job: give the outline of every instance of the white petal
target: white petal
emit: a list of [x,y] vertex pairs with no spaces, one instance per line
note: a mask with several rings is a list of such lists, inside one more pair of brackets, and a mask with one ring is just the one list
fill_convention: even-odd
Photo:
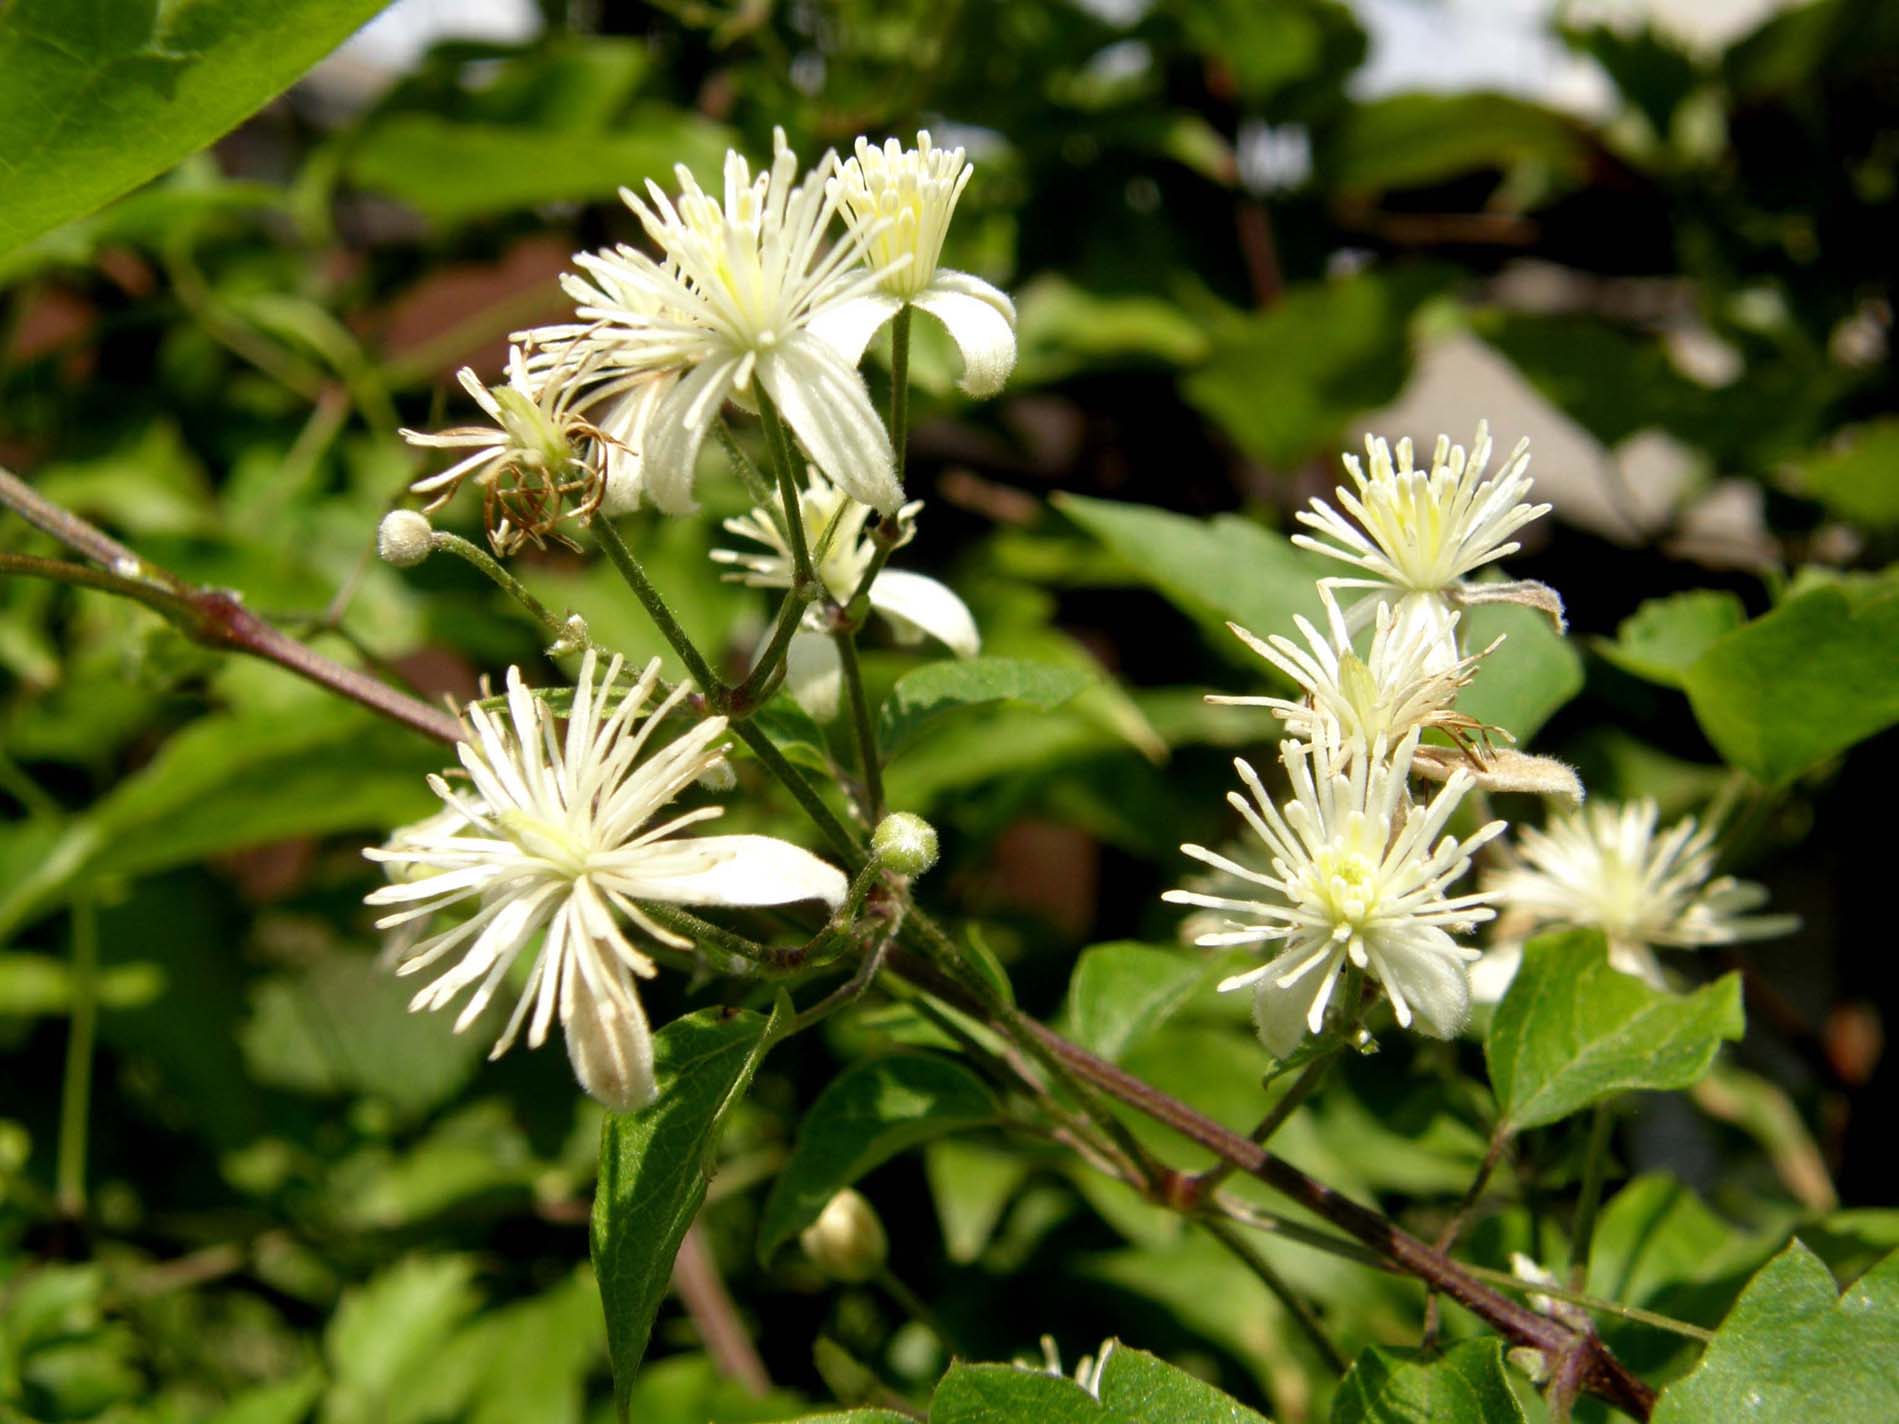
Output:
[[736,359],[706,361],[672,387],[652,416],[643,453],[643,478],[645,492],[662,512],[673,514],[692,513],[697,506],[693,496],[694,472],[701,443],[735,380],[739,363]]
[[590,992],[581,992],[564,1029],[570,1060],[582,1088],[613,1112],[629,1112],[649,1105],[657,1096],[651,1035],[637,996],[629,992],[624,1003]]
[[987,284],[965,274],[940,271],[929,287],[915,298],[913,305],[942,321],[962,356],[965,369],[958,386],[967,394],[980,398],[1000,393],[1015,363],[1017,354],[1012,309],[1006,296]]
[[[1341,960],[1342,955],[1329,965],[1317,966],[1283,989],[1277,982],[1279,973],[1269,972],[1256,983],[1254,996],[1253,1017],[1261,1042],[1272,1055],[1282,1059],[1292,1056],[1310,1031],[1309,1024],[1315,1003],[1323,991],[1328,997],[1333,988]],[[1308,957],[1304,951],[1296,952],[1298,958]],[[1280,956],[1281,960],[1290,960],[1293,956]],[[1267,968],[1272,971],[1280,960]]]
[[809,715],[821,722],[833,721],[839,713],[842,672],[838,651],[831,638],[823,634],[800,632],[794,634],[786,652],[785,688],[793,698]]
[[980,651],[980,635],[970,610],[952,590],[936,580],[914,573],[887,569],[879,573],[868,592],[870,604],[891,621],[900,641],[915,642],[923,633],[932,636],[963,657],[973,657]]
[[1419,952],[1381,956],[1375,967],[1382,971],[1379,977],[1388,980],[1387,989],[1395,986],[1404,998],[1419,1030],[1437,1038],[1451,1038],[1461,1031],[1469,1016],[1472,996],[1466,966],[1442,954]]
[[640,506],[644,471],[644,453],[651,421],[677,380],[672,376],[647,380],[615,399],[596,423],[608,439],[605,445],[605,477],[601,511],[610,517],[636,510]]
[[770,356],[759,361],[756,375],[784,419],[819,468],[850,495],[886,514],[895,512],[904,502],[894,471],[894,457],[886,429],[872,405],[864,379],[826,343],[802,331],[786,338]]
[[899,298],[880,292],[873,292],[858,297],[826,306],[809,321],[805,329],[826,343],[851,367],[857,366],[869,341],[882,326],[893,318],[903,305]]
[[764,906],[813,899],[834,907],[843,902],[849,882],[839,870],[804,849],[772,837],[753,835],[696,837],[653,848],[651,879],[644,864],[636,873],[642,882],[632,897],[695,905]]

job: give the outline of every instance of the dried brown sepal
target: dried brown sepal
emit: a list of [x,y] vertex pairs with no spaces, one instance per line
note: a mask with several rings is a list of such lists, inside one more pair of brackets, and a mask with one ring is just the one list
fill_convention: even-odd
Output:
[[1499,603],[1507,603],[1532,608],[1548,617],[1558,634],[1566,632],[1566,615],[1560,594],[1550,586],[1535,580],[1517,580],[1504,582],[1463,584],[1455,592],[1456,601],[1465,606]]
[[1445,781],[1459,768],[1469,770],[1478,786],[1488,791],[1517,792],[1566,797],[1578,803],[1584,798],[1585,790],[1574,768],[1554,758],[1520,752],[1512,748],[1489,748],[1482,757],[1474,755],[1472,749],[1461,746],[1454,748],[1420,746],[1412,762],[1413,772],[1434,781]]

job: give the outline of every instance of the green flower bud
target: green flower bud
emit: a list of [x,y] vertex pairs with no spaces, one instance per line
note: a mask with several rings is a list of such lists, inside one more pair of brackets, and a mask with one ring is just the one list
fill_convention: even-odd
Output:
[[934,865],[938,857],[938,839],[936,831],[927,821],[911,813],[897,812],[886,816],[875,829],[871,844],[873,854],[890,869],[907,876],[922,875]]
[[833,1195],[816,1221],[800,1235],[800,1243],[807,1256],[829,1277],[840,1282],[861,1283],[880,1273],[886,1261],[888,1245],[886,1234],[873,1208],[862,1195],[850,1188]]

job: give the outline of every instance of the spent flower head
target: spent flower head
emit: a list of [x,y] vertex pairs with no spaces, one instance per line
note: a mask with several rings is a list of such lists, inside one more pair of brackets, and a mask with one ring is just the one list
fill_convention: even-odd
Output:
[[[680,832],[722,813],[709,806],[662,818],[660,812],[683,791],[723,762],[725,718],[708,718],[663,745],[655,735],[687,691],[683,685],[646,710],[660,678],[657,658],[614,699],[624,664],[616,656],[596,681],[597,656],[585,653],[563,733],[548,703],[529,692],[516,668],[507,673],[506,714],[476,704],[463,713],[467,736],[456,748],[473,794],[436,775],[429,782],[447,809],[365,854],[387,866],[393,882],[367,896],[368,904],[391,909],[377,924],[394,937],[400,975],[419,973],[454,955],[458,960],[414,996],[411,1010],[437,1010],[474,987],[454,1026],[462,1032],[480,1016],[523,951],[542,938],[515,1008],[491,1056],[504,1054],[526,1025],[530,1047],[542,1045],[558,1013],[578,1080],[587,1091],[617,1111],[641,1106],[655,1095],[650,1034],[633,979],[655,974],[654,961],[623,931],[622,920],[661,945],[691,947],[642,908],[643,903],[755,906],[817,899],[835,908],[848,888],[842,873],[798,846],[758,835],[690,836]],[[474,910],[466,919],[427,937],[415,938],[414,925],[456,907]]]
[[962,149],[936,148],[928,131],[919,131],[915,148],[907,149],[893,137],[877,148],[860,136],[853,157],[843,162],[829,185],[849,228],[862,242],[871,268],[879,274],[876,290],[839,305],[819,320],[820,330],[854,366],[874,333],[908,304],[942,321],[964,361],[961,389],[972,396],[987,397],[1000,392],[1016,362],[1015,307],[1006,294],[974,275],[940,267],[941,250],[952,216],[972,172]]
[[1271,871],[1259,870],[1196,845],[1183,845],[1183,853],[1268,894],[1260,897],[1218,896],[1190,890],[1168,891],[1169,902],[1230,913],[1229,927],[1200,935],[1203,947],[1280,942],[1281,949],[1267,964],[1222,982],[1222,991],[1255,985],[1255,1019],[1269,1052],[1289,1057],[1307,1032],[1321,1032],[1333,991],[1349,965],[1385,990],[1400,1026],[1447,1038],[1463,1027],[1471,999],[1464,966],[1480,954],[1453,938],[1494,915],[1483,892],[1449,896],[1446,889],[1469,869],[1472,852],[1506,828],[1494,821],[1463,840],[1441,832],[1472,784],[1468,772],[1454,772],[1428,803],[1411,802],[1406,784],[1420,734],[1414,727],[1393,750],[1380,738],[1366,754],[1349,755],[1329,728],[1309,743],[1285,742],[1281,754],[1291,781],[1291,796],[1277,804],[1248,762],[1234,762],[1249,794],[1228,796],[1266,851]]
[[755,176],[743,155],[727,152],[722,194],[707,194],[682,164],[676,170],[680,191],[676,201],[649,180],[646,200],[626,189],[621,193],[661,255],[657,258],[627,245],[576,257],[585,274],[564,281],[585,326],[551,328],[538,336],[543,346],[580,350],[616,372],[684,372],[650,412],[642,470],[644,492],[665,513],[693,510],[693,471],[704,436],[729,395],[753,402],[757,390],[770,399],[820,468],[864,502],[888,513],[902,505],[890,440],[855,367],[812,328],[827,312],[876,290],[883,271],[861,266],[867,236],[857,231],[833,245],[827,236],[839,199],[826,191],[836,160],[830,152],[799,182],[797,159],[775,129],[773,163]]

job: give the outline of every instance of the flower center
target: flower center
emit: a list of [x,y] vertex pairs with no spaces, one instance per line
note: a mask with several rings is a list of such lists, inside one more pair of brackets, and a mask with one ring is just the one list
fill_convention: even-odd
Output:
[[1376,678],[1367,664],[1353,653],[1346,653],[1340,659],[1337,682],[1353,719],[1353,725],[1346,730],[1361,733],[1368,746],[1380,735],[1390,730],[1390,708]]
[[1335,849],[1323,852],[1314,859],[1310,873],[1310,886],[1317,901],[1337,925],[1361,931],[1378,904],[1377,861],[1361,852]]
[[557,873],[570,878],[577,878],[586,872],[590,859],[589,845],[568,826],[533,817],[518,809],[511,809],[501,813],[497,820],[500,827],[521,849],[545,862]]
[[502,427],[519,453],[520,462],[531,468],[553,472],[564,470],[576,458],[573,446],[563,431],[538,404],[512,386],[497,386],[491,391],[499,407]]

